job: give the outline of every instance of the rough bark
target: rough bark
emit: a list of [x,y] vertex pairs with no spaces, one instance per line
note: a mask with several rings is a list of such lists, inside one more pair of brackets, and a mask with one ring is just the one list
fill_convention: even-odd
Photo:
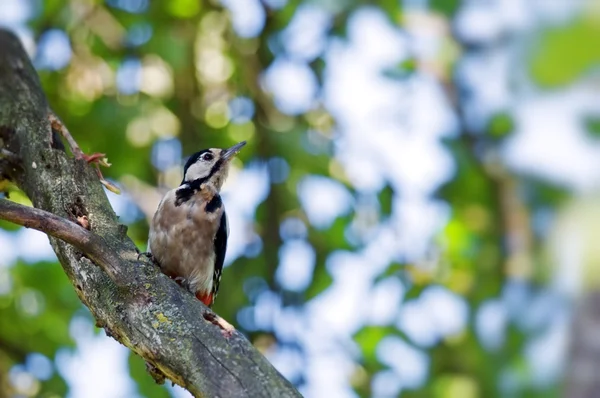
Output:
[[[0,205],[0,217],[49,233],[52,247],[82,302],[88,307],[100,326],[110,335],[142,357],[160,373],[197,396],[214,397],[292,397],[300,395],[238,331],[229,337],[224,336],[220,328],[207,320],[214,315],[212,311],[161,273],[145,258],[137,259],[138,251],[126,234],[126,227],[120,224],[93,169],[83,160],[78,160],[68,155],[52,130],[48,118],[50,111],[35,71],[17,38],[9,32],[0,30],[0,144],[6,154],[0,157],[0,176],[10,177],[30,198],[34,206],[54,215],[15,205],[5,200]],[[77,225],[77,219],[85,216],[89,221],[89,231]],[[6,150],[16,155],[17,161]]]
[[600,395],[600,379],[598,375],[600,367],[600,345],[598,341],[598,332],[600,328],[600,292],[589,292],[577,303],[571,327],[570,349],[568,355],[568,364],[565,377],[565,398],[594,398]]

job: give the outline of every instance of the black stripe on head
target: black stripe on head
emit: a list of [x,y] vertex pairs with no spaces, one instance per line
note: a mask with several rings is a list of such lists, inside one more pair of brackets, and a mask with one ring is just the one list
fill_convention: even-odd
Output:
[[205,149],[203,150],[195,153],[189,157],[184,166],[183,175],[183,179],[181,185],[183,185],[185,181],[185,176],[188,170],[193,164],[197,162],[201,155],[205,153],[210,152],[210,149]]
[[[186,182],[185,177],[187,171],[204,153],[211,152],[209,149],[205,149],[194,154],[188,159],[184,167],[184,176],[180,186],[176,192],[176,198],[175,205],[179,206],[189,200],[194,194],[200,190],[201,185],[208,181],[215,173],[217,173],[224,163],[224,159],[218,159],[211,169],[208,176],[196,179],[195,180]],[[221,199],[219,195],[215,195],[211,201],[207,204],[206,208],[207,212],[212,212],[221,207],[222,203]]]

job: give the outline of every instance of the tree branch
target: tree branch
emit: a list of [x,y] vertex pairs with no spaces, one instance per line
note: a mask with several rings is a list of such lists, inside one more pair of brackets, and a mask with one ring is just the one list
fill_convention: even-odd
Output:
[[[298,393],[240,333],[225,338],[218,327],[206,320],[215,316],[212,311],[146,261],[137,261],[137,248],[126,235],[126,228],[119,224],[94,171],[85,161],[68,157],[63,147],[52,132],[48,116],[51,112],[47,104],[36,73],[17,38],[9,32],[0,30],[0,127],[4,148],[19,158],[21,167],[12,174],[16,184],[28,195],[36,209],[24,207],[5,200],[0,201],[0,217],[48,233],[53,248],[80,298],[107,333],[142,357],[155,368],[152,372],[164,375],[196,396],[215,397],[297,397]],[[75,223],[79,220],[85,220],[85,229]]]
[[118,264],[119,260],[106,246],[100,237],[95,234],[91,233],[79,225],[60,217],[46,211],[18,204],[5,199],[0,199],[0,220],[5,220],[28,228],[32,228],[38,230],[72,245],[79,249],[96,264],[102,268],[116,284],[119,284],[118,273],[114,268],[114,264]]

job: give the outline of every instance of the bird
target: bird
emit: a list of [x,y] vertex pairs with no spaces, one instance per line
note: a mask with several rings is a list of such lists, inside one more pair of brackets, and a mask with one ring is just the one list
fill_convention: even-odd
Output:
[[227,246],[229,230],[225,209],[220,193],[221,188],[227,177],[231,161],[247,142],[243,141],[227,149],[213,148],[205,149],[195,153],[185,163],[182,182],[178,187],[167,192],[160,202],[151,222],[148,243],[148,254],[157,264],[162,272],[188,290],[207,306],[211,308],[218,293]]

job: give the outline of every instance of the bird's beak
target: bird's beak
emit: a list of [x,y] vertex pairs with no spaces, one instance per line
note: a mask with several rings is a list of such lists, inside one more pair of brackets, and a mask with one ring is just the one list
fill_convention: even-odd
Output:
[[223,151],[221,155],[221,159],[226,160],[228,160],[232,158],[240,151],[242,147],[246,145],[246,141],[243,141],[231,147],[224,150]]

